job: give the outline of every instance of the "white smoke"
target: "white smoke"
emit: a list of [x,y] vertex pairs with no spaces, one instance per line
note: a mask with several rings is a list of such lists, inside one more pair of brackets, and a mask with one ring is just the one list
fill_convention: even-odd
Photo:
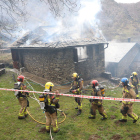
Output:
[[[44,42],[63,41],[64,37],[66,39],[71,39],[88,38],[93,37],[93,36],[98,38],[102,36],[102,34],[98,27],[97,23],[99,22],[97,16],[96,18],[96,14],[101,10],[101,4],[100,0],[81,0],[80,3],[77,3],[77,9],[80,8],[78,12],[71,12],[67,10],[69,9],[64,9],[63,13],[65,13],[64,16],[55,18],[50,11],[48,6],[44,3],[39,0],[31,0],[31,1],[27,6],[27,10],[29,13],[29,17],[27,22],[20,25],[21,29],[20,32],[16,33],[20,37],[24,35],[22,34],[28,31],[32,31],[37,28],[41,26],[45,26],[43,30],[47,31],[47,35],[42,38],[43,43]],[[52,34],[52,39],[51,37]],[[31,41],[26,41],[29,42]]]
[[94,0],[90,1],[85,0],[81,1],[82,8],[79,10],[78,21],[79,24],[84,23],[86,21],[92,24],[93,26],[95,24],[96,20],[96,15],[101,9],[101,4],[99,0]]

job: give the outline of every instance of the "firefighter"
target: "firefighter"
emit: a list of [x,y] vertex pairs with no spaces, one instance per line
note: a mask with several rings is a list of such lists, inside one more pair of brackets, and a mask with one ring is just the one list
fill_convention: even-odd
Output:
[[[132,112],[132,106],[133,102],[126,101],[122,101],[121,114],[122,112],[122,119],[118,120],[121,122],[127,122],[127,115],[133,119],[133,123],[137,123],[136,122],[139,118],[136,114]],[[121,82],[123,87],[123,91],[122,95],[123,94],[122,98],[136,99],[136,95],[133,89],[129,84],[129,82],[127,78],[125,77],[121,79]]]
[[130,83],[129,81],[131,87],[132,86],[135,90],[136,95],[136,99],[139,99],[138,91],[138,87],[139,81],[138,74],[135,72],[133,72],[130,77]]
[[[53,94],[41,94],[43,95],[39,96],[41,102],[42,100],[44,104],[44,107],[41,109],[44,109],[46,118],[46,129],[49,134],[50,131],[50,127],[52,123],[54,133],[56,133],[60,131],[59,127],[58,129],[57,113],[57,108],[59,108],[59,104],[58,103],[59,99],[59,95],[57,94],[59,94],[58,90],[54,93],[56,94],[56,98]],[[45,89],[44,92],[51,93],[52,91],[53,85],[54,87],[53,83],[49,82],[48,81],[45,85]],[[42,99],[43,97],[43,101]]]
[[[96,110],[97,108],[100,114],[100,115],[104,116],[100,119],[102,120],[106,120],[107,119],[107,115],[103,108],[103,107],[102,103],[103,104],[102,100],[96,99],[90,99],[91,105],[91,109],[90,110],[91,116],[90,114],[89,119],[95,119],[96,117]],[[104,96],[104,93],[103,94],[103,95],[102,95],[102,91],[104,88],[103,87],[99,88],[99,86],[97,85],[99,85],[97,80],[93,80],[91,83],[93,90],[94,91],[90,94],[93,96],[100,96]]]
[[[83,87],[83,79],[79,77],[77,73],[73,73],[72,76],[73,80],[74,80],[71,85],[70,92],[75,93],[73,94],[81,95],[81,94]],[[75,100],[77,104],[77,107],[74,109],[78,109],[78,111],[76,115],[80,115],[82,111],[82,99],[81,98],[75,97]]]
[[[18,119],[25,119],[28,115],[27,110],[26,112],[26,108],[29,106],[29,102],[27,96],[28,98],[29,94],[28,92],[17,92],[19,91],[15,92],[15,94],[18,99],[19,103],[21,106],[21,108],[19,112]],[[21,75],[17,77],[17,80],[18,82],[14,84],[14,88],[20,90],[26,90],[26,87],[23,82],[24,82],[24,78],[26,78],[22,75]]]

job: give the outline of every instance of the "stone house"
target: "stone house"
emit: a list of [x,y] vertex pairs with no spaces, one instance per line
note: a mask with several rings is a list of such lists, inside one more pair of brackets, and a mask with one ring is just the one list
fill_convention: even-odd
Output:
[[23,44],[29,40],[29,33],[23,37],[15,42],[11,45],[11,50],[13,62],[13,66],[18,69],[24,67],[26,71],[30,72],[31,73],[44,78],[50,81],[61,84],[67,83],[71,81],[73,81],[72,80],[71,76],[73,72],[77,72],[84,80],[89,80],[96,77],[101,75],[105,71],[104,50],[106,46],[107,48],[108,43],[103,39],[94,37],[90,38],[86,38],[74,40],[73,39],[65,41],[59,41],[47,43],[42,42],[38,39],[37,38],[38,42],[33,39],[32,38],[32,43],[29,44],[31,45],[25,44]]
[[133,71],[137,71],[138,73],[138,69],[140,66],[140,45],[137,43],[117,43],[109,42],[109,46],[108,47],[105,51],[105,70],[111,73],[113,77],[118,77],[120,78],[125,77],[123,76],[129,77]]

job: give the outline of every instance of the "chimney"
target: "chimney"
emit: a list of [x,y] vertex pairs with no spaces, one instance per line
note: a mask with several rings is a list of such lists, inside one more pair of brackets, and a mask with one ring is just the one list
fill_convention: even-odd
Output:
[[131,38],[128,38],[128,42],[131,42]]

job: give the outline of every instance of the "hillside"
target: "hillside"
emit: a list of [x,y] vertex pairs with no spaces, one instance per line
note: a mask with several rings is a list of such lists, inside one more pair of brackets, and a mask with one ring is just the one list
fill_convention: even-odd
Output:
[[126,42],[128,38],[131,38],[131,41],[134,42],[138,42],[140,43],[139,39],[140,35],[140,23],[139,25],[140,19],[140,2],[139,2],[135,4],[126,4],[118,3],[113,0],[104,0],[100,3],[102,3],[102,11],[101,11],[97,14],[97,18],[101,19],[100,20],[99,28],[101,29],[105,37],[108,41],[113,41],[111,40]]

